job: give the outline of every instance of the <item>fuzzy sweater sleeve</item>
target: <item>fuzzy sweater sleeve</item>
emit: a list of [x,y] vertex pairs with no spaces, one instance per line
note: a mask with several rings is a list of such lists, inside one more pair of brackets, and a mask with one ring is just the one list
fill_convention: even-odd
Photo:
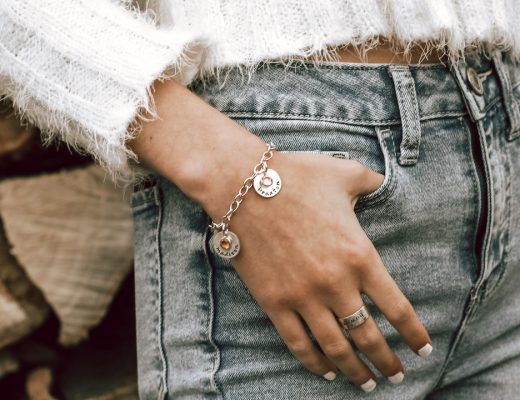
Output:
[[204,40],[187,31],[160,28],[142,14],[107,0],[0,0],[0,96],[10,98],[21,115],[40,128],[47,140],[58,137],[73,147],[94,156],[109,172],[113,178],[131,181],[134,177],[130,161],[137,158],[124,143],[139,132],[138,116],[155,116],[150,87],[157,78],[189,76],[187,70],[196,68],[196,63],[190,54],[198,55],[205,46]]

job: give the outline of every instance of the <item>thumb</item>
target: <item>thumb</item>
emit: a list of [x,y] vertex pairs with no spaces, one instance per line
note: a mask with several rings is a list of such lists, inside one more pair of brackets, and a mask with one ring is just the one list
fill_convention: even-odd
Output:
[[385,178],[384,174],[378,172],[368,167],[360,162],[356,162],[355,172],[350,175],[349,183],[349,190],[352,196],[353,206],[361,195],[366,195],[375,191],[383,184]]
[[368,194],[375,191],[382,185],[385,178],[384,174],[378,173],[380,172],[375,171],[368,167],[366,167],[365,177],[361,181],[359,196]]

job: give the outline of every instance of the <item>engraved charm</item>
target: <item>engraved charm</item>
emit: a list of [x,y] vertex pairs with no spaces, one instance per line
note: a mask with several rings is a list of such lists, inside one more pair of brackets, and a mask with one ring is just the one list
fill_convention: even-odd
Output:
[[236,234],[228,230],[226,235],[223,231],[219,231],[213,234],[212,238],[210,239],[210,243],[215,252],[220,256],[226,258],[233,258],[239,253],[240,249],[240,243],[238,238]]
[[274,170],[268,168],[265,172],[260,174],[255,177],[253,183],[255,190],[260,196],[268,198],[276,195],[281,189],[282,182],[280,177],[278,173]]

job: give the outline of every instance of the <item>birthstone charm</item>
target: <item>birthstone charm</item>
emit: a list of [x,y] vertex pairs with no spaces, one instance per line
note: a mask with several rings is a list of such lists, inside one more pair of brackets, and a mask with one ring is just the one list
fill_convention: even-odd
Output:
[[212,238],[210,239],[210,243],[215,252],[220,256],[226,258],[233,258],[239,253],[240,249],[240,243],[238,238],[236,234],[228,230],[226,234],[224,231],[219,231],[213,234]]
[[[278,148],[272,143],[267,143],[268,149],[263,154],[259,164],[255,165],[252,176],[248,177],[244,182],[238,193],[233,200],[228,211],[222,218],[220,223],[211,222],[208,226],[212,231],[212,235],[209,241],[209,246],[219,256],[225,258],[232,258],[239,254],[240,248],[240,242],[236,234],[228,229],[228,224],[232,215],[238,208],[245,195],[249,190],[253,186],[259,195],[266,198],[275,196],[280,191],[282,182],[280,176],[275,170],[267,168],[266,162],[272,157],[272,150]],[[254,180],[251,186],[251,180]],[[262,169],[258,170],[259,166]]]
[[280,176],[274,169],[268,169],[262,173],[257,175],[254,179],[253,183],[255,190],[260,196],[268,198],[276,195],[281,189],[282,182]]

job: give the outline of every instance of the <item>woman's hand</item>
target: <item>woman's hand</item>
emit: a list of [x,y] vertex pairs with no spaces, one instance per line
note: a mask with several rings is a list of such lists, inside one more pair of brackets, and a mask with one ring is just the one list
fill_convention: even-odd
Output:
[[[335,318],[354,314],[363,304],[360,293],[366,293],[400,333],[411,349],[417,352],[431,342],[427,332],[418,319],[412,307],[389,274],[375,248],[360,225],[353,209],[359,196],[373,191],[383,182],[384,176],[353,160],[344,160],[321,154],[275,152],[269,165],[281,175],[283,185],[279,194],[269,199],[262,198],[251,190],[231,220],[230,228],[241,239],[241,252],[230,261],[242,280],[273,323],[290,350],[309,370],[328,379],[333,379],[335,371],[340,370],[354,383],[369,391],[375,387],[375,375],[358,356]],[[395,383],[400,382],[404,368],[396,354],[392,351],[374,320],[370,317],[365,323],[349,332],[356,345],[382,373]],[[310,328],[322,351],[314,345],[304,328],[304,322]]]
[[[382,183],[383,176],[355,161],[340,159],[321,154],[276,152],[268,165],[280,173],[283,183],[280,193],[268,200],[249,192],[232,219],[229,227],[240,237],[241,249],[232,264],[259,304],[266,312],[291,351],[309,370],[328,379],[332,376],[329,372],[339,369],[353,382],[366,390],[373,389],[375,376],[355,353],[336,319],[354,313],[362,304],[361,293],[366,293],[396,328],[411,348],[417,352],[431,341],[411,306],[388,273],[377,252],[360,225],[353,210],[359,196],[374,190]],[[173,80],[156,82],[154,98],[160,118],[143,124],[142,132],[128,144],[136,153],[142,163],[172,181],[188,196],[201,205],[213,220],[218,222],[228,209],[230,202],[265,150],[265,142]],[[357,346],[384,375],[397,382],[404,367],[388,345],[372,318],[350,332]],[[309,326],[323,353],[315,347],[304,329],[304,322]]]

